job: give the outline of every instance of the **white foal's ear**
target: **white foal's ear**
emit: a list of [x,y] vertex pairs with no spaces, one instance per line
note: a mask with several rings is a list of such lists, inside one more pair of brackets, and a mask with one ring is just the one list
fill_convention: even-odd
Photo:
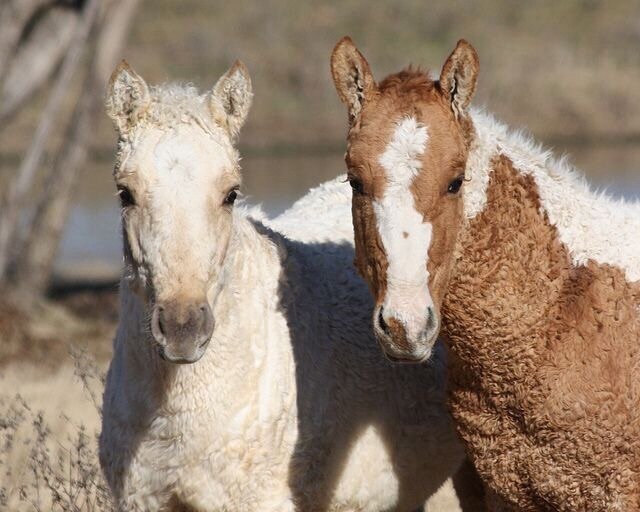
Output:
[[213,115],[217,117],[221,106],[224,113],[223,126],[226,126],[233,139],[237,138],[238,134],[246,119],[251,105],[253,96],[251,79],[247,68],[241,61],[237,60],[232,66],[216,83],[211,93],[211,99],[212,103],[211,108]]
[[445,97],[449,100],[456,117],[464,113],[469,105],[473,96],[476,87],[479,68],[479,59],[476,50],[466,41],[462,39],[457,43],[456,47],[446,61],[442,69],[440,77],[440,88]]
[[150,102],[149,88],[143,78],[138,75],[129,65],[124,59],[116,68],[112,74],[108,86],[106,100],[106,110],[108,115],[113,119],[120,134],[126,134],[146,110]]
[[350,122],[353,123],[359,115],[366,100],[376,89],[376,84],[367,61],[356,47],[351,39],[347,36],[342,38],[336,45],[331,56],[331,71],[335,87],[341,100],[348,108]]

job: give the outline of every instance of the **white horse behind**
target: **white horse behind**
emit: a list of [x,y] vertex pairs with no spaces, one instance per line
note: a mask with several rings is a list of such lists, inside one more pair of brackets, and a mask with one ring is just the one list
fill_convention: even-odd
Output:
[[177,86],[150,87],[124,62],[112,75],[107,106],[119,133],[118,157],[114,175],[121,200],[125,269],[121,283],[121,316],[105,391],[100,453],[101,463],[120,510],[275,511],[357,511],[412,510],[432,497],[431,506],[458,507],[449,478],[460,466],[464,454],[444,405],[444,355],[439,350],[426,366],[393,366],[376,347],[370,327],[371,302],[367,288],[354,272],[349,186],[336,180],[314,190],[283,215],[270,222],[234,204],[241,178],[234,142],[251,104],[251,84],[245,67],[237,62],[208,94],[200,95],[192,88]]

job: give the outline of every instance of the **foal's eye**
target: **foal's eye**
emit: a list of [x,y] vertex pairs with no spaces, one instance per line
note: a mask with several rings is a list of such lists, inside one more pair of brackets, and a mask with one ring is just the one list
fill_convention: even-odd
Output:
[[362,182],[358,179],[353,177],[349,177],[348,180],[350,185],[352,189],[355,194],[362,194],[363,192],[363,186]]
[[461,187],[464,180],[464,176],[459,176],[450,183],[448,187],[447,192],[451,194],[455,194],[458,193]]
[[228,205],[229,206],[233,205],[238,195],[238,189],[239,188],[235,187],[234,188],[230,190],[225,198],[224,203],[224,205]]
[[119,185],[117,188],[117,193],[119,197],[121,203],[121,207],[124,209],[135,205],[135,201],[133,195],[128,187]]

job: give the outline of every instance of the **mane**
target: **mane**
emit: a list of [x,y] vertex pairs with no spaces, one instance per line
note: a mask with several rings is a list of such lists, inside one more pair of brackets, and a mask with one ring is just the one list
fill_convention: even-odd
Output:
[[388,75],[377,85],[380,92],[384,94],[391,93],[400,96],[410,94],[416,94],[422,96],[428,94],[437,86],[437,82],[430,77],[429,71],[415,66],[409,65],[408,67],[396,73]]
[[629,281],[640,281],[640,245],[637,240],[640,229],[640,202],[611,197],[606,191],[593,189],[582,173],[573,166],[567,157],[556,158],[551,151],[535,141],[530,135],[521,130],[512,130],[489,114],[481,110],[473,109],[471,115],[477,136],[468,158],[467,171],[470,182],[464,191],[465,215],[471,219],[483,210],[486,204],[492,159],[501,154],[509,158],[517,172],[532,176],[537,186],[542,208],[546,214],[550,223],[557,228],[561,241],[566,245],[576,265],[584,265],[588,260],[614,265],[624,270]]

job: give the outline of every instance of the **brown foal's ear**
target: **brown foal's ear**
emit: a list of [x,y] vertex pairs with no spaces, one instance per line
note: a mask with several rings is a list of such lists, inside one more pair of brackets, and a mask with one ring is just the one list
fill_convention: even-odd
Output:
[[347,106],[351,124],[358,117],[365,101],[376,89],[376,85],[368,63],[356,47],[351,39],[347,36],[342,38],[336,45],[331,56],[331,71],[335,87],[342,102]]
[[456,47],[446,61],[442,69],[439,82],[440,88],[444,96],[450,101],[453,111],[457,117],[464,114],[471,101],[476,87],[479,68],[479,59],[476,51],[466,40],[462,39],[457,43]]
[[112,74],[107,88],[106,103],[106,112],[114,122],[119,133],[124,136],[135,124],[145,111],[150,103],[149,89],[143,78],[137,74],[124,59],[118,65]]

